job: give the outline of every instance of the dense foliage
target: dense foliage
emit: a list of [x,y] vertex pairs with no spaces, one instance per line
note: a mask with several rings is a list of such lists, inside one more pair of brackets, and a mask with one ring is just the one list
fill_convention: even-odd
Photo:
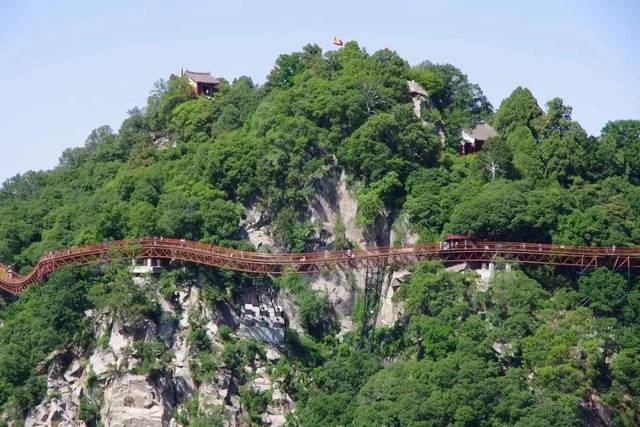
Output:
[[[632,246],[640,241],[640,120],[610,121],[597,137],[589,136],[571,116],[572,108],[556,97],[541,108],[528,88],[517,88],[494,112],[479,87],[453,66],[426,62],[413,67],[389,49],[369,54],[352,41],[339,50],[323,53],[316,44],[279,57],[264,86],[246,77],[223,83],[214,97],[195,97],[185,79],[174,76],[156,84],[144,109],[133,108],[117,133],[105,125],[91,132],[84,147],[66,150],[54,171],[19,174],[0,187],[0,260],[25,271],[47,250],[73,245],[148,235],[173,236],[244,248],[251,246],[239,226],[247,208],[257,209],[277,245],[292,252],[315,249],[321,240],[316,225],[310,221],[309,203],[324,180],[345,172],[358,200],[358,223],[367,228],[381,218],[391,223],[406,220],[424,241],[438,240],[445,232],[467,233],[482,238],[581,245]],[[356,332],[338,343],[327,297],[291,282],[307,334],[287,333],[288,357],[278,366],[299,406],[291,424],[316,425],[579,425],[594,414],[593,405],[602,405],[617,425],[637,425],[640,406],[640,287],[634,275],[599,269],[585,274],[545,268],[501,272],[488,290],[477,288],[473,277],[445,272],[440,264],[420,264],[394,297],[406,307],[403,319],[395,327],[377,330],[371,346],[359,346]],[[3,309],[0,331],[0,404],[19,412],[33,405],[44,393],[39,363],[53,350],[86,339],[85,308],[109,309],[128,318],[156,316],[157,306],[119,270],[57,274]],[[478,155],[459,157],[457,147],[460,130],[487,119],[499,133]],[[209,378],[217,359],[194,319],[190,345],[197,355],[193,368],[199,378]],[[204,288],[204,297],[211,305],[226,299],[248,279],[229,272],[213,272],[210,279],[222,286]],[[254,343],[228,339],[222,359],[236,370],[261,352]],[[420,120],[413,115],[405,81],[416,80],[430,93]],[[163,348],[139,344],[135,349],[145,373],[161,368]],[[265,397],[242,390],[243,403],[253,415],[264,406]],[[350,248],[342,224],[336,224],[335,248]],[[208,422],[187,411],[180,416],[194,424]]]

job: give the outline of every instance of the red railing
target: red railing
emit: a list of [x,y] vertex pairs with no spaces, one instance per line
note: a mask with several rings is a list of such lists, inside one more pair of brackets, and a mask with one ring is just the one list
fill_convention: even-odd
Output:
[[210,245],[199,242],[160,238],[144,238],[130,241],[115,241],[94,245],[68,248],[51,252],[41,257],[34,269],[28,275],[18,275],[0,264],[0,288],[17,295],[28,286],[43,280],[51,273],[65,266],[108,262],[119,259],[146,258],[176,260],[240,271],[278,275],[289,269],[309,274],[327,272],[360,270],[375,267],[405,268],[423,260],[440,260],[446,263],[479,262],[491,262],[498,258],[524,264],[545,264],[585,268],[605,266],[615,269],[640,267],[640,247],[626,248],[604,247],[584,247],[531,243],[509,242],[470,241],[453,243],[433,243],[407,246],[380,247],[341,251],[330,251],[306,253],[265,253],[239,250]]

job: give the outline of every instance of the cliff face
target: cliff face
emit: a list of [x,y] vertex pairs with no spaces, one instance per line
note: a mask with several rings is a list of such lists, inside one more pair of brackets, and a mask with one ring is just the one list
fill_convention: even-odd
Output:
[[[393,227],[382,214],[371,227],[362,227],[357,222],[358,205],[354,193],[349,187],[346,175],[343,171],[332,176],[315,180],[316,195],[309,202],[307,215],[315,230],[315,239],[318,243],[317,251],[335,244],[338,234],[351,244],[357,247],[398,244],[410,244],[418,241],[418,236],[410,231],[409,223],[397,220]],[[365,285],[365,272],[358,271],[351,273],[330,273],[308,277],[307,282],[310,287],[327,295],[334,311],[341,334],[354,330],[355,326],[351,318],[358,299],[363,293]],[[243,225],[248,239],[258,248],[264,245],[274,247],[274,242],[269,237],[268,224],[257,209],[247,209],[247,219]],[[398,318],[402,306],[391,301],[394,289],[391,285],[393,272],[389,271],[383,284],[381,303],[377,320],[379,325],[390,325]],[[298,320],[297,311],[291,293],[281,292],[278,298],[278,303],[285,308],[292,329],[304,332]],[[394,272],[403,276],[408,272]]]
[[[194,406],[197,413],[228,425],[243,425],[250,418],[256,421],[256,414],[248,411],[240,396],[248,392],[267,397],[257,416],[264,425],[277,426],[285,424],[285,416],[295,408],[294,400],[283,390],[281,377],[274,373],[282,350],[265,344],[263,358],[257,355],[239,369],[228,365],[224,358],[225,348],[230,341],[238,341],[239,307],[243,304],[264,301],[264,296],[249,290],[236,295],[232,304],[223,304],[214,309],[203,300],[201,284],[194,281],[172,284],[178,289],[177,297],[170,300],[162,296],[156,278],[135,278],[136,286],[155,289],[154,297],[160,308],[158,315],[133,320],[120,318],[111,313],[85,312],[86,318],[92,322],[96,345],[90,348],[66,348],[52,355],[41,367],[47,374],[47,398],[31,411],[26,420],[26,426],[74,426],[83,420],[99,419],[106,426],[180,426]],[[336,224],[344,224],[344,238],[358,246],[388,244],[396,237],[385,219],[381,217],[373,227],[365,230],[356,223],[357,203],[343,175],[319,182],[317,196],[310,202],[308,215],[316,227],[316,236],[320,246],[328,247],[336,241]],[[352,316],[365,287],[365,272],[333,273],[304,278],[307,286],[327,296],[339,330],[338,336],[356,329]],[[384,281],[377,320],[379,325],[391,325],[398,317],[402,308],[391,300],[394,280],[407,272],[389,272]],[[257,209],[247,209],[247,218],[242,225],[250,241],[256,246],[274,246],[267,224]],[[304,334],[295,297],[290,291],[281,288],[270,300],[283,308],[288,328]],[[213,368],[203,376],[199,353],[193,343],[194,323],[202,327],[211,346],[210,353],[217,355]],[[224,328],[231,329],[231,338],[220,330]]]
[[[167,301],[159,294],[155,295],[161,309],[157,318],[142,318],[133,322],[115,319],[113,315],[87,312],[87,317],[95,321],[94,336],[97,343],[93,348],[67,348],[51,356],[41,368],[47,371],[47,398],[29,413],[26,422],[26,426],[76,426],[83,420],[91,420],[98,414],[105,426],[182,426],[179,414],[189,412],[187,406],[196,407],[199,414],[233,425],[243,424],[243,419],[250,416],[241,406],[240,389],[260,393],[270,397],[261,415],[265,424],[274,426],[283,425],[287,413],[294,409],[294,402],[281,388],[281,379],[271,372],[282,354],[276,348],[265,346],[264,357],[256,357],[238,372],[225,365],[221,357],[206,379],[194,370],[198,363],[197,352],[189,342],[193,332],[192,319],[198,319],[212,347],[212,354],[221,354],[225,348],[225,343],[219,333],[219,327],[229,322],[219,310],[210,310],[202,300],[201,289],[197,283],[179,283],[179,299],[174,302]],[[156,286],[155,279],[136,279],[137,286]],[[145,349],[145,345],[154,347],[150,356]],[[150,370],[147,366],[150,362],[154,365]],[[228,340],[239,340],[232,335]]]

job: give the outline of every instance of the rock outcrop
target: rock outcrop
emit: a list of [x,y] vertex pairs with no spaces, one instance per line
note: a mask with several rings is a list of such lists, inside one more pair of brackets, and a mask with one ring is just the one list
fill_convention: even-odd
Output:
[[174,403],[170,381],[165,378],[159,378],[154,381],[143,375],[124,374],[116,377],[109,381],[104,388],[103,406],[101,413],[103,422],[108,426],[149,427],[168,425]]
[[[282,356],[280,349],[266,346],[266,358],[253,361],[240,373],[225,366],[220,356],[224,351],[225,343],[220,335],[220,324],[229,326],[238,340],[239,308],[245,303],[258,304],[268,301],[282,307],[287,319],[287,326],[303,334],[294,295],[288,290],[250,288],[235,296],[233,304],[220,304],[214,308],[204,302],[199,282],[176,283],[177,294],[169,301],[155,291],[160,312],[152,318],[144,318],[131,322],[109,313],[85,313],[93,320],[96,345],[89,349],[69,349],[53,354],[43,364],[42,369],[48,373],[47,398],[29,413],[26,422],[27,426],[73,426],[81,424],[81,407],[90,405],[94,415],[106,426],[181,426],[175,414],[184,413],[187,403],[196,398],[202,414],[213,409],[224,412],[227,425],[243,425],[248,418],[240,398],[240,390],[249,389],[271,397],[261,414],[263,425],[284,426],[287,414],[295,409],[295,403],[285,391],[282,378],[272,377],[273,367]],[[318,179],[315,184],[317,191],[309,206],[308,218],[316,227],[317,250],[335,246],[336,237],[358,247],[389,244],[404,244],[416,241],[405,221],[397,221],[392,228],[385,217],[380,216],[372,227],[364,228],[358,225],[356,219],[358,207],[353,193],[348,187],[346,175],[342,173],[331,177]],[[338,337],[356,329],[351,317],[365,286],[365,272],[318,274],[306,278],[310,287],[328,296],[340,328]],[[189,341],[194,319],[203,329],[217,358],[215,373],[204,378],[194,370],[196,354]],[[405,273],[389,273],[384,280],[377,324],[382,327],[392,325],[399,317],[402,307],[391,299]],[[254,246],[278,251],[268,232],[268,223],[256,206],[245,211],[246,218],[241,225]],[[134,342],[152,345],[162,344],[167,362],[160,368],[147,373],[141,367],[141,356],[136,353]],[[156,280],[146,277],[137,277],[133,281],[139,286],[157,289]]]
[[264,246],[271,248],[275,246],[275,243],[269,235],[266,221],[263,217],[263,212],[256,206],[252,206],[245,210],[245,219],[242,223],[241,226],[244,232],[255,248],[259,249]]
[[347,240],[360,246],[365,246],[369,243],[366,239],[362,228],[357,224],[356,219],[358,206],[355,197],[352,192],[348,187],[346,175],[343,170],[339,176],[331,177],[315,180],[316,196],[310,201],[309,208],[311,221],[320,225],[320,236],[325,238],[327,244],[335,242],[336,232],[336,226],[341,223],[344,227],[344,236]]
[[417,82],[409,79],[406,83],[407,85],[407,90],[412,98],[414,115],[419,119],[423,118],[422,117],[422,109],[425,102],[429,96],[428,92]]
[[[41,368],[47,371],[47,397],[29,413],[25,421],[26,426],[82,426],[81,405],[94,405],[95,414],[105,426],[181,426],[173,415],[180,411],[185,403],[196,396],[202,408],[223,408],[228,426],[241,425],[244,415],[239,394],[239,384],[269,392],[273,399],[264,412],[265,425],[282,426],[287,412],[294,409],[293,401],[282,389],[280,381],[269,376],[270,365],[277,362],[282,354],[276,349],[267,347],[265,361],[257,360],[248,377],[238,376],[222,365],[211,380],[199,381],[193,371],[194,352],[188,344],[191,318],[199,320],[218,355],[222,352],[223,342],[219,334],[219,324],[225,317],[204,303],[198,283],[180,284],[177,297],[173,303],[157,295],[161,313],[153,319],[145,318],[132,323],[118,319],[107,313],[94,317],[96,345],[89,349],[64,349],[51,355]],[[150,343],[163,342],[170,359],[163,369],[145,374],[136,372],[140,362],[133,349],[133,343],[139,341]],[[139,286],[154,286],[154,280],[135,280]]]

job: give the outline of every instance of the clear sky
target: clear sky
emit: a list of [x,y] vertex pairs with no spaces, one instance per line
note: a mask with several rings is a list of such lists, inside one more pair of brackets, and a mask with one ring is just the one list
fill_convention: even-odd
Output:
[[537,0],[533,1],[394,1],[248,1],[212,1],[112,0],[101,2],[42,0],[0,0],[0,181],[29,169],[47,169],[56,165],[63,148],[82,145],[90,130],[106,123],[117,131],[129,108],[143,105],[154,81],[180,71],[180,67],[208,71],[228,79],[247,74],[261,84],[279,54],[298,50],[308,42],[330,49],[333,35],[358,42],[370,52],[389,47],[414,64],[426,59],[454,64],[480,85],[495,108],[517,85],[529,86],[541,105],[557,95],[574,107],[574,117],[594,136],[608,120],[640,117],[640,0],[582,1]]

